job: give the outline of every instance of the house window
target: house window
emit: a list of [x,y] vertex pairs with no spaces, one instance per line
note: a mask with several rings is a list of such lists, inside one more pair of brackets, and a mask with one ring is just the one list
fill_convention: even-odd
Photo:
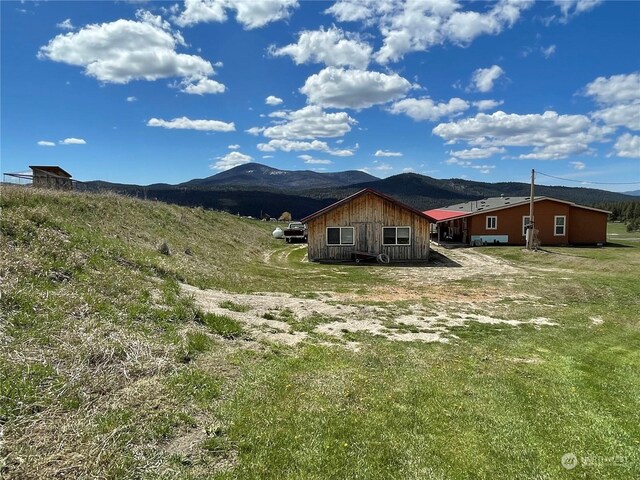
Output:
[[527,229],[527,227],[530,223],[530,216],[523,216],[522,229],[522,235],[526,237]]
[[496,230],[497,228],[497,217],[495,216],[487,216],[486,219],[486,229],[489,230]]
[[327,245],[354,245],[354,227],[327,227]]
[[383,227],[383,245],[410,245],[410,227]]
[[555,216],[554,219],[554,236],[563,236],[565,235],[566,225],[566,216]]

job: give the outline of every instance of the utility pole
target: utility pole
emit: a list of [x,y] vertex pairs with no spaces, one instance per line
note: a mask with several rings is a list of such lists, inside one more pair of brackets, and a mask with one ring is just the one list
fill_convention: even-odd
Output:
[[529,251],[533,249],[534,225],[534,192],[535,170],[532,168],[531,175],[530,200],[530,206],[529,225],[526,232],[526,247]]

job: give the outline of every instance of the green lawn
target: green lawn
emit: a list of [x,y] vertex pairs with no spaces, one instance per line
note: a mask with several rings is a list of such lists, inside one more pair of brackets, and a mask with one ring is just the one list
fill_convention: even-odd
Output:
[[[402,267],[319,265],[301,261],[306,249],[270,238],[273,224],[240,219],[231,215],[106,195],[64,194],[2,187],[0,230],[1,321],[0,326],[0,478],[312,478],[397,479],[502,478],[639,478],[640,470],[640,245],[617,224],[610,225],[616,244],[600,248],[552,248],[533,254],[516,247],[485,247],[478,251],[517,269],[517,274],[450,280],[418,288],[407,284]],[[218,302],[224,313],[206,313],[180,291],[180,283],[241,293],[286,292],[305,300],[329,291],[350,296],[349,305],[372,304],[402,313],[417,305],[436,310],[444,308],[437,295],[449,294],[447,307],[518,319],[546,317],[558,325],[546,326],[470,323],[451,329],[448,343],[394,342],[380,336],[352,332],[348,336],[355,348],[312,331],[319,318],[298,319],[288,310],[272,316],[310,333],[306,341],[292,346],[257,339],[251,327],[233,319],[250,308],[241,301]],[[410,290],[414,297],[358,300],[364,293]],[[575,454],[579,464],[571,470],[562,467],[562,455]],[[163,240],[170,248],[170,256],[157,251]],[[424,268],[425,277],[438,274],[430,268]]]

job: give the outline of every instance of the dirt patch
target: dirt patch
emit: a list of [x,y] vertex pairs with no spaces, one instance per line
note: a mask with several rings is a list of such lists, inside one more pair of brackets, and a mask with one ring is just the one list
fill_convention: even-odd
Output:
[[595,317],[590,317],[590,326],[598,326],[603,324],[604,322],[603,318],[599,316],[593,316]]
[[[183,291],[194,297],[197,305],[205,311],[220,315],[226,315],[246,324],[257,338],[292,345],[299,343],[308,337],[307,332],[295,331],[286,319],[301,320],[314,315],[330,318],[335,317],[361,317],[378,310],[374,307],[343,305],[338,305],[315,299],[303,299],[282,293],[236,294],[213,290],[203,290],[187,285],[182,285]],[[248,307],[246,312],[236,312],[220,306],[225,300]]]
[[[493,325],[503,324],[515,327],[525,324],[542,325],[557,325],[545,316],[527,320],[509,318],[508,303],[504,310],[498,302],[503,300],[516,304],[535,303],[539,298],[518,293],[511,286],[516,275],[528,275],[527,271],[473,249],[446,250],[435,246],[429,265],[377,267],[371,273],[392,280],[394,284],[371,288],[365,293],[316,292],[319,298],[300,298],[282,293],[237,294],[211,290],[203,290],[182,284],[183,291],[194,297],[198,306],[208,312],[231,317],[243,323],[255,339],[292,345],[305,341],[325,342],[318,334],[335,338],[338,343],[357,350],[357,343],[350,341],[349,333],[365,333],[396,341],[447,342],[456,337],[450,330],[474,323]],[[296,249],[306,247],[302,246],[278,252],[264,258],[266,262],[283,261]],[[226,301],[241,305],[241,311],[221,307]],[[407,305],[399,307],[398,301],[407,301]],[[471,281],[457,283],[460,279]],[[365,305],[368,301],[376,305]]]
[[[334,337],[341,343],[351,333],[366,333],[393,341],[448,342],[456,336],[450,331],[454,327],[463,327],[473,322],[491,325],[505,324],[515,327],[526,324],[551,326],[557,324],[545,317],[522,320],[500,318],[484,314],[468,313],[469,309],[477,308],[478,304],[471,302],[440,303],[430,307],[414,304],[400,309],[393,303],[380,306],[338,304],[322,300],[297,298],[286,294],[266,293],[252,295],[244,294],[234,294],[211,290],[202,290],[183,284],[183,292],[194,296],[196,303],[204,310],[216,314],[229,316],[243,323],[257,340],[294,345],[306,340],[316,340],[314,333]],[[296,330],[295,323],[311,318],[325,320],[307,331]],[[219,306],[227,300],[244,306],[247,311],[239,312],[230,310]],[[347,347],[357,349],[355,342],[350,342]]]

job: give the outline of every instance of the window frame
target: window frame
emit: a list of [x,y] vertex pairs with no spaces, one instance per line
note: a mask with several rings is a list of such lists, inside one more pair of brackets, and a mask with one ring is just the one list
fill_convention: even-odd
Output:
[[[389,226],[382,226],[382,246],[411,246],[411,226],[397,226],[391,225]],[[408,237],[408,243],[398,243],[398,229],[408,229],[409,234]],[[385,243],[385,229],[395,229],[395,243]]]
[[[497,216],[493,216],[487,215],[485,218],[485,229],[488,230],[497,230],[497,222],[498,218]],[[492,227],[488,224],[490,223],[489,221],[490,219],[494,219],[494,226]]]
[[[566,236],[567,226],[566,215],[558,215],[554,216],[554,236]],[[560,218],[564,219],[562,225],[558,225],[557,221]],[[557,233],[558,231],[558,227],[562,227],[562,233]]]
[[[326,227],[326,231],[325,240],[326,246],[332,247],[351,246],[355,246],[355,228],[351,226],[333,226],[329,227]],[[329,243],[329,229],[339,229],[339,239],[340,243]],[[342,238],[342,233],[343,229],[350,229],[352,233],[352,243],[343,243]]]
[[531,217],[528,215],[524,215],[526,216],[522,216],[522,234],[525,238],[526,237],[526,233],[527,231],[526,226],[530,224],[531,223],[530,220]]

